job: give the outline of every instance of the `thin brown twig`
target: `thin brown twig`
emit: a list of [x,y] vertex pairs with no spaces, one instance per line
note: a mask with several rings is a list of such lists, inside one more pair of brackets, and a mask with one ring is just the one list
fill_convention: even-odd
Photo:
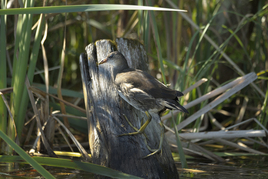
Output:
[[13,92],[13,87],[7,87],[9,88],[0,89],[0,91],[2,94],[11,93]]

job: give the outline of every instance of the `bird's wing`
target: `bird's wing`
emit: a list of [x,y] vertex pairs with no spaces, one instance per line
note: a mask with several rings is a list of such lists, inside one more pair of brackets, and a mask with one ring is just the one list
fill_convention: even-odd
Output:
[[[149,94],[138,88],[135,88],[132,84],[125,82],[120,82],[122,83],[117,83],[117,86],[119,94],[122,98],[130,104],[138,109],[145,111],[146,111],[154,107],[155,103],[155,98],[149,95]],[[145,104],[147,105],[144,105]]]
[[163,84],[147,73],[140,70],[131,69],[129,68],[120,73],[117,74],[115,82],[117,85],[120,84],[124,83],[131,84],[134,89],[136,88],[143,91],[145,93],[149,94],[156,99],[160,98],[167,99],[177,99],[177,97],[183,96],[183,93],[179,92],[180,91],[173,90],[167,87]]

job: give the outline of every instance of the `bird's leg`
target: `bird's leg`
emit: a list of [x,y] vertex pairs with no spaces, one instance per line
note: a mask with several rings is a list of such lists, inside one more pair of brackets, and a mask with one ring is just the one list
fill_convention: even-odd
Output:
[[124,116],[129,124],[136,132],[130,133],[120,134],[119,136],[134,135],[140,134],[144,132],[145,129],[150,122],[152,118],[152,117],[147,111],[145,112],[148,118],[146,122],[141,126],[139,130],[131,124],[127,117],[124,115]]
[[161,135],[160,134],[160,139],[159,148],[157,149],[152,149],[147,145],[147,141],[146,143],[147,147],[152,153],[151,153],[148,155],[143,158],[145,158],[149,157],[159,152],[160,151],[162,151],[162,147],[164,136],[164,132],[165,128],[162,122],[160,120],[160,123],[159,123],[162,128]]
[[[152,117],[147,110],[146,112],[145,112],[148,118],[146,122],[142,125],[140,129],[138,129],[131,124],[131,123],[125,115],[124,116],[126,120],[129,124],[136,132],[131,133],[127,133],[119,135],[120,136],[135,135],[143,133],[145,129],[150,122],[152,118]],[[153,152],[148,155],[143,158],[145,158],[149,157],[161,151],[162,150],[162,146],[164,137],[164,129],[165,129],[163,124],[160,120],[160,123],[159,123],[162,129],[161,133],[160,138],[159,148],[157,149],[151,149],[148,144],[146,139],[148,137],[144,134],[146,138],[144,140],[145,143],[149,151]]]
[[133,125],[128,119],[126,115],[124,113],[123,115],[130,126],[136,131],[138,131],[138,129],[134,126]]

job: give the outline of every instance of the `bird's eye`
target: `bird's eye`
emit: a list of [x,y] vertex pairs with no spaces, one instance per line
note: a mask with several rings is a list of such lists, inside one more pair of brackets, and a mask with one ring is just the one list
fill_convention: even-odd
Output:
[[113,58],[113,55],[115,54],[111,54],[108,58]]

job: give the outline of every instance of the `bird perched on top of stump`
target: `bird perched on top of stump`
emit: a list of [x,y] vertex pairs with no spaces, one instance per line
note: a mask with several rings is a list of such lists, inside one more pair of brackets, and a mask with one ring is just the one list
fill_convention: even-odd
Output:
[[[148,118],[146,122],[142,125],[140,129],[135,132],[120,135],[120,136],[141,134],[145,129],[152,119],[151,115],[159,114],[167,109],[176,109],[186,113],[189,113],[183,106],[179,104],[179,97],[183,96],[182,92],[171,89],[167,87],[149,74],[143,71],[136,69],[129,68],[129,67],[125,58],[120,52],[115,51],[108,54],[107,58],[103,59],[99,64],[108,63],[111,67],[115,78],[115,82],[119,96],[135,108],[141,111],[145,112]],[[146,156],[147,157],[153,155],[161,150],[164,136],[164,130],[162,130],[159,146],[159,148],[155,150],[148,148],[152,153]],[[159,124],[164,128],[162,123],[159,119]],[[127,118],[126,119],[129,124],[131,125]]]

